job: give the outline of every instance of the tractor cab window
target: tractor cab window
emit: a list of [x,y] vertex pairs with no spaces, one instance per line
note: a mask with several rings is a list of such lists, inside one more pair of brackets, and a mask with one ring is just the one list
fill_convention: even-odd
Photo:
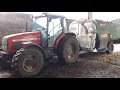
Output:
[[33,21],[32,30],[32,31],[36,31],[34,32],[39,31],[39,32],[45,30],[46,30],[46,25],[47,27],[46,23],[47,25],[47,18],[46,17],[42,17],[40,18],[39,18]]
[[61,33],[62,29],[61,25],[61,21],[60,20],[62,19],[58,18],[52,19],[54,18],[52,18],[49,22],[48,32],[49,36],[52,36],[56,34],[56,35],[60,33]]

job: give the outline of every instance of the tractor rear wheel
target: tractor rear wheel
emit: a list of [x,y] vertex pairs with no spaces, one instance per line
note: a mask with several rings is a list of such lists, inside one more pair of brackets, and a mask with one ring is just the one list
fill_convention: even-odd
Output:
[[18,56],[17,57],[16,56],[17,60],[13,62],[13,68],[16,74],[18,74],[23,77],[30,77],[35,75],[39,73],[42,68],[43,68],[44,62],[43,54],[36,48],[29,48],[27,49]]
[[77,40],[76,37],[64,37],[60,42],[58,48],[58,58],[59,62],[63,63],[67,63],[70,64],[68,63],[73,63],[77,61],[79,54],[79,45]]

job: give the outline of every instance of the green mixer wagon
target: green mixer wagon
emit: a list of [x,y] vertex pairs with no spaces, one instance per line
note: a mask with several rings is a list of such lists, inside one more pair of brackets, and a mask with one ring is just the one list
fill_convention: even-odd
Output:
[[110,37],[114,44],[117,44],[118,43],[119,45],[120,41],[120,19],[115,19],[117,20],[114,20],[110,22],[99,20],[95,20],[97,28],[97,32],[98,34],[102,34],[107,33],[105,34],[110,34]]
[[109,54],[113,52],[114,48],[114,45],[112,44],[120,43],[120,19],[117,19],[110,22],[96,19],[94,20],[82,19],[78,19],[80,20],[73,21],[70,26],[69,31],[75,33],[76,35],[76,37],[79,42],[80,46],[80,50],[82,51],[86,51],[93,52],[95,48],[98,52],[105,52]]

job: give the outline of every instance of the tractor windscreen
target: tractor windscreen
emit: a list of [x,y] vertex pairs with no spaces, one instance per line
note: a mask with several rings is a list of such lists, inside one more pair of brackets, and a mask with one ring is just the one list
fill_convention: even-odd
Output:
[[47,22],[47,18],[46,17],[43,17],[39,18],[34,21],[33,22],[32,31],[37,31],[46,30]]

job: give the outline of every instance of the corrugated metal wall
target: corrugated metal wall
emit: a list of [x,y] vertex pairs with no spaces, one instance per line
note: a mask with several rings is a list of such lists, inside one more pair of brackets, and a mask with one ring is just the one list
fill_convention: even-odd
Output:
[[3,36],[11,34],[20,33],[24,31],[26,31],[26,19],[27,21],[27,30],[30,31],[32,26],[32,15],[28,14],[19,13],[9,12],[0,12],[0,42],[1,44],[1,40]]

